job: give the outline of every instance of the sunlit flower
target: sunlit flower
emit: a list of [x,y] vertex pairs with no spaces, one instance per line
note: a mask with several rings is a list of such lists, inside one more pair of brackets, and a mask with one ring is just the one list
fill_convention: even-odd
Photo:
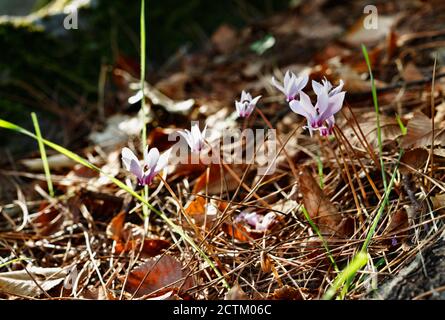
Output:
[[258,96],[254,98],[252,98],[251,94],[246,92],[243,90],[242,92],[240,101],[235,101],[236,109],[238,113],[239,117],[249,117],[250,115],[253,111],[257,103],[261,97],[262,96]]
[[345,95],[345,92],[340,92],[330,96],[328,91],[324,88],[317,93],[317,102],[315,106],[313,106],[309,96],[303,92],[300,92],[300,101],[294,100],[290,102],[290,108],[296,113],[303,116],[307,119],[307,124],[306,128],[308,128],[311,135],[312,135],[313,130],[318,130],[323,137],[332,134],[335,121],[334,115],[342,108]]
[[155,176],[160,172],[167,166],[169,157],[171,152],[171,149],[168,150],[161,155],[156,147],[149,150],[148,147],[144,151],[144,157],[143,166],[136,156],[130,149],[126,147],[122,149],[122,160],[126,170],[127,170],[134,174],[137,178],[139,185],[143,186],[151,184]]
[[300,92],[306,85],[308,81],[308,75],[297,77],[293,72],[287,71],[283,80],[283,84],[278,83],[274,77],[272,77],[272,84],[280,91],[285,94],[287,102],[290,102],[296,99]]
[[342,92],[342,91],[344,84],[343,80],[340,80],[340,82],[338,86],[334,88],[330,81],[328,81],[325,77],[320,84],[319,82],[313,80],[312,83],[312,87],[317,96],[321,93],[322,89],[328,92],[328,96],[331,97]]
[[192,152],[199,152],[204,148],[205,144],[205,140],[206,126],[202,132],[200,130],[198,124],[194,124],[191,129],[191,130],[186,129],[182,131],[179,132],[180,135],[184,137],[190,147]]

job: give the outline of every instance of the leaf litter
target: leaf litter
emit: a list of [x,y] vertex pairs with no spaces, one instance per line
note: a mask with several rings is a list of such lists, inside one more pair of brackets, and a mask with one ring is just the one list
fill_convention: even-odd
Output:
[[[75,293],[64,288],[64,282],[73,264],[79,273],[76,298],[163,299],[318,299],[327,291],[339,272],[328,257],[341,269],[358,253],[379,207],[386,187],[378,159],[379,140],[367,70],[358,43],[367,43],[375,77],[381,114],[380,119],[384,169],[388,177],[396,167],[398,157],[403,150],[397,177],[386,207],[368,248],[371,261],[362,271],[371,275],[382,273],[379,284],[392,277],[409,262],[416,253],[434,244],[444,231],[444,110],[442,100],[445,84],[439,76],[431,98],[432,51],[441,47],[428,32],[441,23],[439,11],[413,1],[383,6],[382,27],[373,35],[362,28],[361,0],[348,5],[347,12],[358,12],[346,19],[339,9],[330,15],[334,1],[321,1],[313,4],[302,3],[295,8],[263,19],[257,26],[238,30],[226,24],[221,25],[211,37],[209,48],[183,55],[179,64],[151,80],[143,94],[137,91],[135,72],[124,63],[117,63],[112,70],[116,100],[123,105],[136,104],[145,96],[149,109],[147,129],[149,146],[164,152],[173,145],[168,136],[172,131],[190,128],[190,121],[205,120],[209,130],[245,126],[264,128],[273,125],[284,145],[276,161],[277,171],[269,176],[259,176],[255,165],[175,164],[164,168],[169,174],[149,181],[147,197],[153,206],[159,208],[204,250],[230,285],[230,291],[223,287],[207,262],[151,212],[145,217],[141,205],[111,183],[108,178],[78,167],[63,157],[49,153],[49,161],[57,196],[52,198],[46,193],[41,161],[34,153],[15,165],[2,168],[0,174],[18,179],[24,190],[26,211],[11,194],[3,198],[0,211],[5,220],[0,223],[0,296],[8,298],[52,298]],[[347,93],[343,109],[337,116],[332,138],[309,135],[302,127],[306,122],[290,110],[268,79],[285,77],[284,69],[320,82],[325,75],[333,84],[343,79]],[[123,146],[138,151],[140,122],[137,114],[128,115],[116,114],[108,119],[103,130],[93,130],[89,137],[89,146],[78,151],[92,163],[128,184],[133,182],[118,160]],[[235,119],[235,101],[243,90],[262,97],[250,111],[248,117]],[[359,276],[344,298],[353,299],[366,298],[372,290]],[[18,258],[33,260],[31,265],[17,262]],[[262,41],[268,41],[265,49],[256,48]],[[325,21],[317,30],[315,21]],[[445,71],[439,64],[437,76]],[[306,219],[302,207],[307,210],[310,220]],[[431,113],[430,99],[436,111]]]

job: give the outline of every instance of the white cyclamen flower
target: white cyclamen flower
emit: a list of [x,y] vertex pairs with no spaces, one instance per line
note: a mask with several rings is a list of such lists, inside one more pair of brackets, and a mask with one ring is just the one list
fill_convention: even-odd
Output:
[[240,118],[249,117],[253,111],[257,103],[261,97],[262,96],[258,96],[254,98],[252,98],[251,94],[243,90],[241,94],[241,98],[240,101],[235,101],[236,109]]
[[319,130],[322,136],[326,136],[332,134],[335,121],[335,114],[341,110],[346,92],[339,92],[329,97],[329,91],[322,87],[317,95],[317,101],[315,106],[313,105],[309,96],[303,92],[300,93],[300,101],[295,100],[290,102],[290,108],[296,113],[303,116],[307,119],[307,127],[311,135],[313,130]]
[[328,81],[326,78],[322,79],[322,83],[312,80],[312,86],[313,90],[316,94],[318,97],[324,89],[328,94],[329,97],[332,97],[342,92],[342,91],[344,84],[343,80],[340,79],[339,85],[337,87],[333,88],[333,86],[330,81]]
[[205,136],[207,125],[206,126],[202,132],[200,130],[198,124],[194,124],[191,129],[191,130],[186,129],[178,133],[187,141],[187,143],[190,147],[192,152],[199,152],[204,148],[205,144]]
[[272,84],[280,91],[285,94],[287,102],[295,100],[296,98],[306,85],[308,81],[308,76],[306,75],[298,77],[293,73],[288,70],[285,75],[283,82],[283,84],[278,83],[274,77],[272,77]]
[[130,171],[137,177],[139,185],[143,186],[151,184],[155,176],[160,172],[167,166],[169,157],[172,149],[169,149],[161,155],[160,154],[157,148],[152,148],[150,151],[147,146],[146,150],[144,150],[144,155],[145,161],[143,161],[143,166],[136,156],[130,149],[126,147],[122,149],[122,160],[126,170]]

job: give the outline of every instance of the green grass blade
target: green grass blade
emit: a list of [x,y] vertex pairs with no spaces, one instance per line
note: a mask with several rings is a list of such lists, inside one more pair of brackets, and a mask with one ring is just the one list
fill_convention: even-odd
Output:
[[303,211],[305,217],[309,223],[310,225],[322,242],[324,247],[331,262],[335,270],[335,271],[340,272],[340,271],[331,253],[328,245],[326,241],[316,225],[315,224],[310,217],[307,211],[304,206],[301,206],[301,210]]
[[[355,276],[356,272],[362,268],[367,262],[367,250],[370,242],[374,234],[381,217],[386,206],[389,200],[389,196],[394,184],[396,175],[401,158],[403,154],[403,150],[400,150],[400,153],[397,162],[396,166],[391,176],[390,182],[378,209],[378,211],[368,232],[367,236],[359,253],[354,257],[352,261],[342,272],[336,279],[333,284],[324,295],[323,299],[332,299],[340,287],[344,286],[344,287],[341,293],[341,297],[344,297],[348,291],[349,286]],[[364,261],[364,255],[366,255],[366,261]]]
[[333,298],[337,292],[344,284],[346,282],[353,278],[357,272],[367,264],[368,260],[368,254],[363,251],[359,251],[348,265],[337,277],[332,285],[328,290],[323,297],[324,300],[329,300]]
[[389,196],[392,190],[395,180],[396,175],[400,161],[401,158],[403,154],[403,150],[401,148],[400,153],[397,162],[396,166],[391,176],[390,182],[388,187],[386,191],[385,192],[384,197],[382,201],[380,206],[371,226],[364,243],[363,242],[362,250],[366,251],[368,247],[373,235],[374,235],[376,229],[385,208],[389,200]]
[[0,263],[0,268],[2,268],[10,264],[25,260],[30,260],[32,259],[25,258],[19,257],[21,258],[16,258],[5,262],[1,264]]
[[39,147],[42,162],[46,179],[49,193],[50,197],[54,197],[54,192],[53,185],[51,177],[50,169],[46,154],[45,147],[43,142],[39,124],[36,114],[33,111],[31,115],[34,126]]
[[363,54],[365,58],[369,73],[370,77],[373,101],[375,109],[376,116],[377,130],[377,134],[379,150],[379,156],[382,175],[383,182],[385,191],[386,191],[387,187],[386,175],[385,172],[383,158],[383,149],[381,132],[380,117],[379,107],[378,103],[377,92],[370,62],[366,46],[362,44],[362,48]]
[[403,123],[399,115],[397,113],[396,115],[396,119],[401,130],[402,134],[402,135],[406,135],[407,133],[407,128]]
[[324,187],[323,168],[323,163],[319,155],[317,155],[317,165],[318,169],[319,183],[321,189],[325,188]]
[[[146,65],[146,36],[145,13],[145,0],[141,0],[140,25],[140,63],[141,67],[140,72],[140,89],[142,93],[141,108],[140,112],[142,125],[141,136],[142,151],[144,156],[144,160],[146,162],[144,149],[145,150],[147,146],[147,136],[146,121],[146,117],[147,109],[146,111],[145,92],[145,87]],[[149,208],[145,205],[142,206],[144,216],[147,220],[149,215]],[[146,201],[148,201],[148,196],[149,192],[147,184],[143,191],[143,196]]]
[[[41,141],[47,146],[90,169],[94,170],[104,175],[118,187],[130,194],[154,212],[160,217],[169,225],[171,229],[182,237],[209,265],[213,269],[215,273],[226,288],[229,289],[230,287],[225,279],[216,267],[214,263],[196,243],[183,231],[181,227],[177,225],[163,213],[151,205],[147,200],[125,184],[119,180],[105,173],[98,167],[71,151],[57,144],[42,138]],[[37,136],[31,132],[13,123],[0,119],[0,128],[8,129],[32,138],[38,140]]]
[[145,14],[145,0],[141,0],[140,25],[140,63],[141,67],[140,72],[140,89],[142,93],[141,108],[141,112],[142,128],[141,135],[142,151],[144,151],[146,147],[147,140],[146,121],[146,114],[145,89],[146,65],[146,37]]

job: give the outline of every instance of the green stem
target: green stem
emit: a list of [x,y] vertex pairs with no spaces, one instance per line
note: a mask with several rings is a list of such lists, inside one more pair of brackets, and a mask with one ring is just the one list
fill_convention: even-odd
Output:
[[53,185],[51,177],[50,169],[46,154],[45,147],[43,142],[39,124],[36,114],[32,111],[31,115],[35,130],[38,143],[41,156],[41,158],[46,179],[49,193],[51,197],[54,197],[54,192]]

